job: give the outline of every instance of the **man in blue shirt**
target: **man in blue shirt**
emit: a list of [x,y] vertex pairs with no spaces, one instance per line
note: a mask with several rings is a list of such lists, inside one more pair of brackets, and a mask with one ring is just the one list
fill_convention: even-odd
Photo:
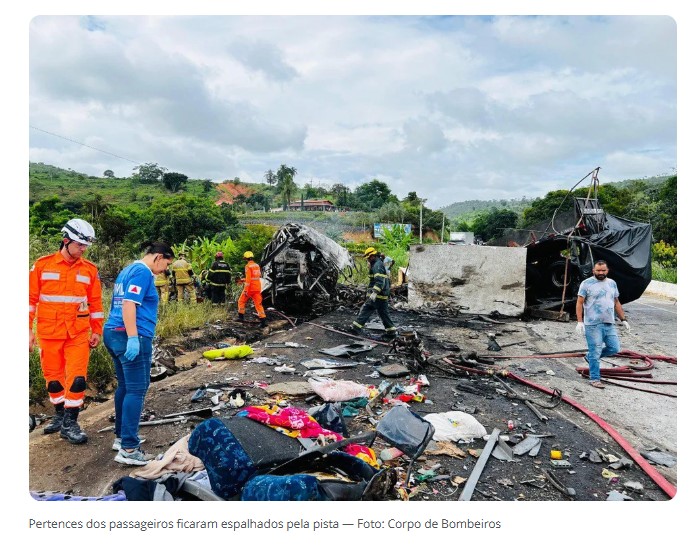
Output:
[[576,332],[586,337],[588,352],[586,358],[589,364],[590,384],[594,387],[603,389],[605,385],[600,381],[600,361],[602,357],[612,356],[620,351],[620,343],[614,324],[614,311],[622,323],[626,330],[631,331],[624,310],[618,298],[619,292],[615,281],[607,278],[608,272],[608,267],[605,261],[599,260],[593,266],[593,276],[583,281],[579,286],[576,308],[577,323]]

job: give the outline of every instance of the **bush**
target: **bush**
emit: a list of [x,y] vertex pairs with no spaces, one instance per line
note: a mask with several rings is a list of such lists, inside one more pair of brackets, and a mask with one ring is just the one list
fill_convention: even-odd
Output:
[[659,241],[652,246],[653,261],[665,268],[671,268],[676,269],[677,265],[677,248],[662,241]]

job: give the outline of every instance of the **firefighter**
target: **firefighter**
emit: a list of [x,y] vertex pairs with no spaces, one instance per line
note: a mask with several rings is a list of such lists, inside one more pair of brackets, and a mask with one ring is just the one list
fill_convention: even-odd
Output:
[[158,293],[161,304],[165,305],[169,301],[170,289],[170,285],[169,277],[172,275],[169,269],[159,273],[155,277],[155,286]]
[[178,302],[182,302],[185,296],[186,301],[189,301],[194,289],[193,282],[193,277],[194,275],[191,264],[186,259],[186,254],[180,251],[178,260],[171,264],[171,269],[177,291],[177,298]]
[[[59,432],[61,437],[73,444],[83,444],[89,439],[77,422],[80,408],[83,404],[90,350],[99,344],[103,330],[104,317],[101,284],[97,266],[82,257],[87,248],[95,241],[95,231],[89,223],[81,219],[71,219],[62,229],[62,241],[58,252],[38,259],[31,268],[29,279],[29,351],[33,351],[37,336],[40,341],[40,361],[50,400],[56,411],[51,421],[43,430],[44,434]],[[36,335],[32,330],[36,318]]]
[[222,304],[225,302],[226,288],[231,281],[231,272],[229,264],[224,259],[224,255],[222,251],[218,251],[215,255],[215,259],[207,273],[206,277],[206,281],[209,287],[210,298],[213,304]]
[[370,280],[368,288],[370,292],[365,302],[362,306],[356,319],[350,327],[350,332],[361,335],[364,326],[368,321],[374,312],[377,312],[382,321],[385,328],[385,339],[392,339],[396,334],[396,328],[389,314],[388,303],[390,292],[390,280],[383,262],[382,257],[373,246],[365,249],[364,256],[370,264],[369,273]]
[[243,256],[247,263],[245,269],[244,287],[238,302],[238,318],[240,322],[245,322],[245,316],[246,303],[248,299],[252,299],[257,313],[260,319],[260,328],[266,327],[266,317],[264,309],[262,305],[261,278],[261,271],[259,265],[254,262],[254,256],[252,251],[246,251]]

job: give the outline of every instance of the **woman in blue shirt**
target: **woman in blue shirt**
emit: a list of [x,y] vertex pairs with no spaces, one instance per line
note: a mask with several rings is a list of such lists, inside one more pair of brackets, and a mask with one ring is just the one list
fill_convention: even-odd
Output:
[[128,465],[145,465],[150,459],[140,448],[140,440],[138,436],[139,422],[151,376],[152,343],[156,328],[159,297],[154,282],[155,275],[165,271],[173,260],[174,252],[166,242],[147,243],[143,258],[125,267],[116,278],[109,317],[104,327],[104,343],[114,362],[118,385],[115,395],[115,438],[113,449],[118,451],[114,461]]

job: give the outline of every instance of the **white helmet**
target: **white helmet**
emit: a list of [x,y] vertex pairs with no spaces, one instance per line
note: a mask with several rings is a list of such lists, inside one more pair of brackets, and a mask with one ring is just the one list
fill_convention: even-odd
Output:
[[67,238],[82,244],[89,245],[96,241],[94,228],[89,223],[81,219],[76,218],[67,222],[61,231],[63,238]]

